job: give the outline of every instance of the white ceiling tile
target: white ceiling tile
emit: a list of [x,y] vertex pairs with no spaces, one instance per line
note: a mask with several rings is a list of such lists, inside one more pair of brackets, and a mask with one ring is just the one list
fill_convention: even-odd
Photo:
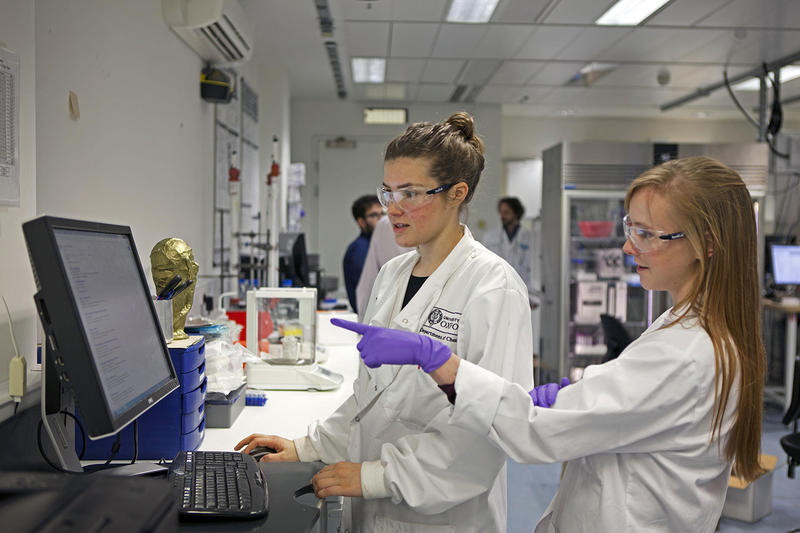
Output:
[[426,60],[422,59],[399,59],[391,58],[387,61],[386,76],[386,81],[408,81],[415,83],[421,78],[423,70],[425,66]]
[[481,40],[487,29],[486,25],[480,24],[442,24],[434,46],[432,56],[444,58],[468,58],[473,57],[474,51]]
[[562,105],[580,105],[582,104],[586,94],[589,89],[581,87],[560,87],[562,88],[555,89],[542,97],[539,101],[539,103],[561,106]]
[[500,60],[482,60],[478,59],[468,61],[458,78],[457,83],[467,85],[484,85],[498,68],[500,64]]
[[450,96],[455,89],[455,85],[437,84],[420,84],[418,93],[417,94],[417,100],[425,102],[445,102],[449,100]]
[[448,0],[389,0],[392,20],[399,21],[443,21],[446,15],[446,11],[448,4]]
[[471,57],[480,58],[504,58],[513,57],[514,55],[529,38],[533,31],[531,26],[517,25],[489,25],[486,32],[474,51]]
[[606,61],[632,61],[655,62],[668,62],[675,61],[693,50],[700,49],[726,33],[722,30],[649,28],[645,26],[635,29],[600,55],[599,59]]
[[392,23],[391,46],[390,55],[394,57],[409,57],[407,58],[420,57],[427,58],[430,54],[439,28],[439,24],[407,23]]
[[525,83],[547,63],[532,61],[504,61],[491,79],[491,83],[496,84],[501,84],[520,85]]
[[701,21],[698,25],[707,26],[718,26],[733,27],[746,26],[768,28],[797,28],[800,20],[800,3],[796,0],[734,0]]
[[383,84],[364,84],[363,90],[364,98],[372,100],[403,100],[407,99],[407,93],[408,93],[406,84],[398,83],[385,83]]
[[345,20],[388,20],[390,17],[390,3],[378,1],[374,2],[365,2],[361,0],[338,0],[338,4],[341,10],[341,18]]
[[574,24],[591,24],[611,6],[615,2],[606,0],[560,0],[555,7],[545,19],[544,22],[549,23]]
[[521,89],[518,95],[518,102],[526,104],[534,104],[538,103],[546,96],[552,92],[560,89],[561,88],[525,86]]
[[462,60],[429,59],[424,69],[421,82],[444,83],[455,83],[456,78],[462,69],[465,62]]
[[549,0],[500,0],[490,21],[494,22],[527,23],[534,23],[538,17],[551,1]]
[[768,62],[776,60],[800,50],[800,31],[761,30],[748,29],[736,35],[732,31],[719,33],[713,40],[687,53],[681,57],[681,61],[698,61],[717,62],[725,64],[749,64],[755,67],[762,62]]
[[627,28],[608,26],[602,26],[600,27],[584,28],[572,41],[555,56],[556,59],[575,60],[582,60],[586,61],[593,60],[602,56],[603,52],[632,31],[632,28]]
[[654,16],[647,21],[647,25],[659,25],[690,26],[713,14],[715,11],[731,1],[732,0],[673,0]]
[[577,27],[565,27],[537,26],[533,34],[514,57],[516,59],[551,59],[575,39],[580,33],[583,28]]
[[530,84],[541,85],[554,85],[559,86],[563,85],[576,74],[582,65],[571,63],[548,63],[528,81]]
[[518,103],[517,98],[522,88],[518,86],[496,85],[486,85],[480,92],[475,99],[476,102],[483,103]]
[[347,53],[352,57],[385,57],[388,53],[388,45],[389,23],[371,22],[345,22],[343,25]]

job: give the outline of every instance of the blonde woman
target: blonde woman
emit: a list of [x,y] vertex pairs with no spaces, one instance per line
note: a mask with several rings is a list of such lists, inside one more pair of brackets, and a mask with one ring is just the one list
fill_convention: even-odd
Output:
[[539,532],[713,532],[720,516],[731,471],[749,481],[760,473],[759,456],[765,359],[760,332],[756,224],[750,196],[741,178],[731,169],[709,158],[696,157],[670,161],[645,172],[630,184],[625,200],[625,252],[634,257],[643,287],[668,291],[675,303],[614,361],[586,368],[583,380],[559,390],[555,383],[547,390],[554,403],[550,408],[535,407],[526,391],[454,355],[429,357],[410,342],[387,351],[370,340],[381,336],[381,330],[362,330],[361,354],[367,365],[412,362],[422,365],[439,384],[455,383],[456,396],[449,423],[488,437],[517,461],[532,463],[568,462],[557,493],[534,531]]
[[[474,239],[458,216],[474,195],[484,165],[483,142],[475,135],[473,118],[458,112],[442,123],[416,123],[388,144],[385,155],[383,179],[377,194],[387,212],[397,245],[415,249],[384,264],[373,286],[364,320],[389,334],[388,347],[405,334],[447,358],[453,350],[470,362],[527,390],[532,387],[532,346],[527,288],[513,268]],[[361,364],[353,395],[329,418],[311,427],[306,437],[290,440],[268,435],[250,435],[235,447],[248,452],[257,446],[268,446],[277,450],[263,461],[322,461],[329,464],[313,478],[317,496],[346,495],[341,530],[350,532],[499,533],[506,531],[505,455],[489,438],[448,423],[449,402],[422,368],[398,366],[370,369]]]

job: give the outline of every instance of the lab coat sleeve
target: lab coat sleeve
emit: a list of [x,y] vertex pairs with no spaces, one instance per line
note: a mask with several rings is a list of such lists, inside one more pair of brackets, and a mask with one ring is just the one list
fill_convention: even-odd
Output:
[[351,395],[333,414],[323,421],[317,421],[309,426],[307,436],[294,440],[300,461],[305,462],[319,460],[327,464],[350,460],[347,451],[347,443],[352,421],[356,413],[357,408],[355,396]]
[[[448,423],[450,407],[436,414],[423,432],[402,437],[394,443],[384,444],[381,451],[381,462],[384,466],[384,479],[392,501],[396,503],[402,501],[424,514],[439,513],[489,490],[506,460],[505,454],[491,441],[486,432],[479,434]],[[488,373],[498,372],[506,378],[518,381],[526,387],[532,386],[532,354],[529,306],[522,287],[515,289],[496,289],[472,301],[463,312],[459,327],[458,349]]]
[[[583,379],[561,390],[553,406],[549,408],[534,407],[526,390],[468,362],[461,361],[456,380],[457,399],[449,423],[488,437],[516,461],[530,463],[548,463],[564,461],[599,453],[630,453],[678,450],[686,444],[681,441],[681,430],[697,420],[696,408],[698,395],[713,394],[699,376],[697,363],[691,355],[703,341],[700,337],[687,348],[677,347],[662,341],[633,344],[617,359],[605,364],[586,367]],[[714,357],[705,346],[701,352]]]

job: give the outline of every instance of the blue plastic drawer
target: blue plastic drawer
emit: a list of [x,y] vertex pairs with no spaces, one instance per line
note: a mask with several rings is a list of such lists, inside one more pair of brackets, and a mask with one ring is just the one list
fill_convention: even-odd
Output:
[[193,411],[203,404],[205,401],[207,385],[207,379],[204,379],[201,385],[195,389],[182,395],[181,400],[181,413],[188,413]]
[[202,442],[204,437],[205,425],[204,419],[194,430],[181,436],[181,450],[196,450]]
[[200,366],[188,372],[178,374],[178,377],[182,390],[193,390],[201,385],[205,377],[205,361]]
[[191,372],[205,362],[205,344],[202,339],[193,345],[186,348],[168,348],[176,371],[179,374]]
[[182,415],[182,426],[181,430],[183,434],[191,432],[201,424],[205,419],[205,403],[193,411],[192,412],[188,412]]

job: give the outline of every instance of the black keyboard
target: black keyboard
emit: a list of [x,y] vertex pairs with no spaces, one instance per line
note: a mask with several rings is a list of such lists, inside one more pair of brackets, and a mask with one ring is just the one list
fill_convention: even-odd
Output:
[[185,517],[257,518],[265,516],[268,511],[268,490],[266,481],[255,459],[251,456],[236,452],[188,451],[180,451],[174,459],[170,467],[169,479],[179,505],[179,513]]

